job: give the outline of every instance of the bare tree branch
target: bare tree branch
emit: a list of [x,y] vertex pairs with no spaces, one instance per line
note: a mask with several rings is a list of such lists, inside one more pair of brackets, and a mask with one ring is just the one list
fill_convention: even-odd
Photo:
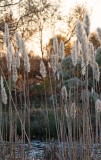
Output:
[[19,1],[15,3],[11,3],[0,6],[1,8],[11,6],[19,4],[22,0],[19,0]]

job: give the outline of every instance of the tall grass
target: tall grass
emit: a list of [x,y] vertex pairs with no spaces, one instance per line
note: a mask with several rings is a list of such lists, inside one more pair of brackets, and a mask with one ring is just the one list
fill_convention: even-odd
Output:
[[[54,78],[56,82],[60,87],[57,91],[57,85],[55,89],[55,97],[57,97],[57,92],[59,92],[60,96],[60,101],[61,102],[57,103],[57,98],[55,99],[56,103],[54,105],[54,98],[53,101],[53,106],[56,124],[57,133],[58,141],[61,146],[61,150],[57,153],[61,160],[68,159],[72,160],[77,159],[87,160],[91,158],[95,158],[98,159],[98,154],[94,154],[92,149],[95,143],[98,146],[99,146],[100,140],[100,109],[101,107],[99,97],[94,97],[95,109],[93,103],[91,103],[90,96],[94,96],[95,93],[98,92],[101,81],[100,74],[100,69],[96,61],[96,51],[93,45],[90,41],[89,43],[90,20],[88,15],[86,15],[83,23],[78,21],[76,28],[76,34],[77,38],[71,51],[71,56],[69,62],[65,63],[69,58],[64,56],[63,46],[64,44],[62,43],[62,50],[61,47],[61,42],[59,45],[56,36],[53,41],[53,52],[51,56],[51,69],[53,70]],[[101,40],[101,36],[100,38],[101,30],[97,28],[97,34],[100,42]],[[61,114],[57,113],[56,111],[58,107],[61,108]],[[51,81],[51,76],[49,75],[50,78],[51,94],[53,96]],[[89,89],[89,83],[91,79],[92,85],[91,91]],[[91,120],[94,115],[95,120],[95,124]],[[90,69],[93,75],[89,77],[90,71]],[[65,75],[67,71],[67,79]],[[94,114],[92,117],[92,109]],[[99,150],[97,146],[97,151]],[[64,141],[64,145],[62,145],[63,143]],[[66,141],[66,146],[65,144]]]
[[[57,37],[55,37],[53,41],[53,51],[50,59],[48,68],[46,68],[43,58],[40,62],[40,73],[43,79],[44,86],[44,90],[45,110],[43,115],[44,117],[45,125],[43,127],[48,126],[44,130],[45,136],[47,141],[51,140],[51,125],[55,120],[55,129],[52,131],[56,131],[56,135],[52,134],[57,139],[58,143],[58,148],[54,147],[54,153],[51,147],[51,155],[47,159],[75,160],[81,160],[98,159],[98,153],[95,154],[93,149],[95,144],[97,146],[97,150],[99,149],[99,145],[101,142],[101,124],[100,120],[101,106],[101,94],[99,88],[101,84],[100,67],[96,61],[96,51],[93,45],[89,40],[90,24],[89,16],[87,14],[83,22],[78,21],[75,32],[76,34],[76,39],[73,47],[71,51],[71,55],[69,57],[65,57],[64,48],[64,44],[62,40],[59,45]],[[0,120],[0,142],[8,141],[10,146],[9,159],[16,159],[13,154],[13,144],[17,142],[18,138],[18,123],[20,123],[19,127],[21,132],[21,137],[20,142],[24,145],[27,141],[29,145],[29,149],[30,151],[31,134],[30,132],[33,127],[34,123],[30,123],[31,117],[30,103],[29,84],[28,86],[29,80],[30,64],[29,59],[25,45],[24,41],[17,32],[15,35],[16,52],[11,44],[8,26],[9,25],[5,24],[5,41],[7,52],[7,67],[9,75],[8,82],[5,76],[3,70],[1,63],[0,66]],[[17,82],[20,64],[20,59],[19,52],[23,61],[22,65],[23,67],[23,91],[19,93],[20,97],[20,107],[17,98]],[[52,102],[51,106],[52,113],[48,107],[48,97],[47,93],[46,80],[47,76],[49,79],[49,91]],[[97,29],[97,34],[100,42],[101,40],[101,29]],[[21,159],[24,160],[24,147],[21,147]],[[14,86],[14,98],[12,94],[12,84]],[[4,113],[6,118],[3,118],[2,112]],[[10,112],[7,116],[7,109]],[[53,116],[53,119],[50,118],[50,115]],[[53,79],[55,85],[52,84]],[[90,83],[92,85],[89,90]],[[37,120],[39,124],[42,122]],[[47,154],[50,154],[47,149]],[[38,125],[37,121],[35,125]],[[54,114],[54,116],[50,113]],[[29,158],[29,151],[28,156]]]

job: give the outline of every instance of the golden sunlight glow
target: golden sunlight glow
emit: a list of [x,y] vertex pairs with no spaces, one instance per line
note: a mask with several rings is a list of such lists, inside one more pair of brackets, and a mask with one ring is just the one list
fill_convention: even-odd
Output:
[[101,22],[100,18],[101,12],[101,0],[62,0],[62,5],[61,9],[65,15],[68,14],[68,13],[72,7],[73,8],[76,4],[84,4],[86,5],[88,9],[91,14],[91,31],[94,31],[97,27],[101,27]]
[[[78,5],[81,4],[85,4],[91,15],[90,20],[91,18],[91,32],[95,31],[97,27],[101,27],[101,22],[100,18],[101,12],[101,0],[61,0],[61,8],[60,10],[63,15],[68,15],[68,14],[72,8],[74,8],[78,3]],[[60,31],[68,29],[67,28],[66,23],[65,23],[61,21],[62,22],[57,22],[55,25],[54,30],[53,32],[52,28],[45,28],[43,31],[43,44],[44,46],[42,47],[46,46],[50,38],[55,35],[59,33]],[[36,37],[34,34],[34,38],[31,38],[31,40],[27,42],[28,46],[28,51],[32,50],[35,54],[36,55],[41,55],[40,46],[39,33],[36,33]],[[16,17],[19,13],[19,11],[17,9],[13,8],[13,10],[16,10],[15,15]],[[57,4],[58,2],[58,0],[57,0]],[[54,0],[50,0],[52,1]]]

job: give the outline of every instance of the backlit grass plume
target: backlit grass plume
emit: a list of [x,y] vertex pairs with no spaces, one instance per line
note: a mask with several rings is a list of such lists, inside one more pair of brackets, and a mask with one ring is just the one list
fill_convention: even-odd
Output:
[[56,36],[53,40],[53,45],[54,53],[57,54],[58,54],[58,40]]
[[85,14],[84,19],[84,26],[87,36],[87,38],[90,32],[90,18],[88,14]]
[[87,66],[89,62],[89,60],[88,55],[89,57],[88,52],[88,41],[86,33],[84,27],[83,22],[82,24],[79,20],[76,27],[76,34],[77,38],[81,44],[82,54],[84,61],[84,62]]
[[24,64],[25,70],[26,72],[30,72],[30,64],[28,55],[25,51],[24,56]]
[[5,36],[4,40],[5,38],[6,47],[8,47],[10,39],[9,36],[9,30],[8,25],[9,24],[5,23]]
[[97,113],[101,112],[101,100],[99,99],[97,99],[95,105],[95,109]]
[[93,69],[92,67],[93,71],[94,77],[96,81],[99,81],[100,77],[100,73],[98,64],[97,63],[96,61],[93,65]]
[[67,90],[65,86],[63,86],[61,90],[62,101],[63,100],[65,103],[67,100]]
[[20,61],[19,52],[17,52],[15,56],[16,56],[16,67],[19,68],[20,68]]
[[14,54],[12,62],[12,78],[14,82],[16,82],[18,77],[16,64],[17,64],[16,60],[16,56]]
[[89,53],[88,52],[89,56],[89,62],[91,67],[93,67],[93,66],[95,62],[95,58],[96,60],[95,54],[94,47],[92,43],[89,43],[89,51],[88,49]]
[[1,91],[2,101],[6,106],[7,102],[7,96],[6,91],[4,87],[3,81],[3,77],[1,75]]
[[71,118],[75,118],[76,116],[76,107],[75,102],[73,103],[72,104],[70,108],[70,114]]
[[40,66],[40,73],[44,79],[46,76],[46,68],[44,63],[41,59]]
[[58,52],[61,59],[64,59],[65,55],[64,50],[64,43],[65,42],[61,41],[59,47],[59,51]]
[[100,43],[101,45],[101,28],[97,28],[96,32],[97,30],[97,36]]
[[77,49],[75,45],[74,45],[71,50],[71,57],[73,65],[76,66],[77,64],[78,57],[77,54],[77,50],[75,49]]
[[[18,52],[21,52],[24,62],[25,71],[28,72],[30,72],[30,64],[28,55],[26,49],[25,42],[24,41],[18,33],[15,34],[16,41],[18,48]],[[16,55],[18,63],[17,68],[21,67],[20,66],[20,62],[19,55],[17,52]]]
[[21,44],[21,35],[20,37],[19,33],[16,32],[15,35],[16,44],[19,51],[22,47]]
[[57,69],[57,55],[53,54],[51,56],[51,64],[50,62],[54,75],[56,73]]
[[12,59],[12,55],[13,55],[12,51],[12,47],[10,43],[9,42],[7,49],[7,63],[8,71],[11,72]]

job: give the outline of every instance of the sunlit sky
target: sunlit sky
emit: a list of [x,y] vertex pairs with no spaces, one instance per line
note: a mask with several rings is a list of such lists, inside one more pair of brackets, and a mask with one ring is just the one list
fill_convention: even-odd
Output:
[[71,8],[77,4],[86,4],[87,7],[91,14],[91,18],[90,16],[91,20],[91,31],[94,31],[97,27],[101,27],[101,21],[100,17],[101,13],[101,0],[62,0],[62,9],[64,13],[65,14],[69,12]]
[[[61,2],[61,11],[63,15],[68,15],[68,14],[72,8],[74,8],[76,4],[84,4],[86,5],[88,10],[89,10],[91,17],[90,16],[91,24],[91,32],[95,31],[97,27],[101,27],[101,17],[100,19],[101,11],[101,0],[61,0],[62,4]],[[29,45],[28,49],[29,48],[28,50],[33,50],[33,46],[34,46],[34,50],[35,54],[39,54],[40,52],[40,46],[39,39],[35,37],[35,38],[31,40],[33,41],[30,41]],[[46,45],[48,42],[49,38],[53,37],[52,36],[52,32],[51,30],[50,32],[51,28],[50,29],[48,27],[47,32],[45,28],[45,31],[43,33],[43,43]],[[66,29],[65,25],[61,22],[61,24],[58,24],[58,22],[54,31],[55,34],[60,33],[58,32],[62,29]],[[38,37],[38,32],[36,36]],[[57,1],[58,4],[58,0],[54,0]]]

